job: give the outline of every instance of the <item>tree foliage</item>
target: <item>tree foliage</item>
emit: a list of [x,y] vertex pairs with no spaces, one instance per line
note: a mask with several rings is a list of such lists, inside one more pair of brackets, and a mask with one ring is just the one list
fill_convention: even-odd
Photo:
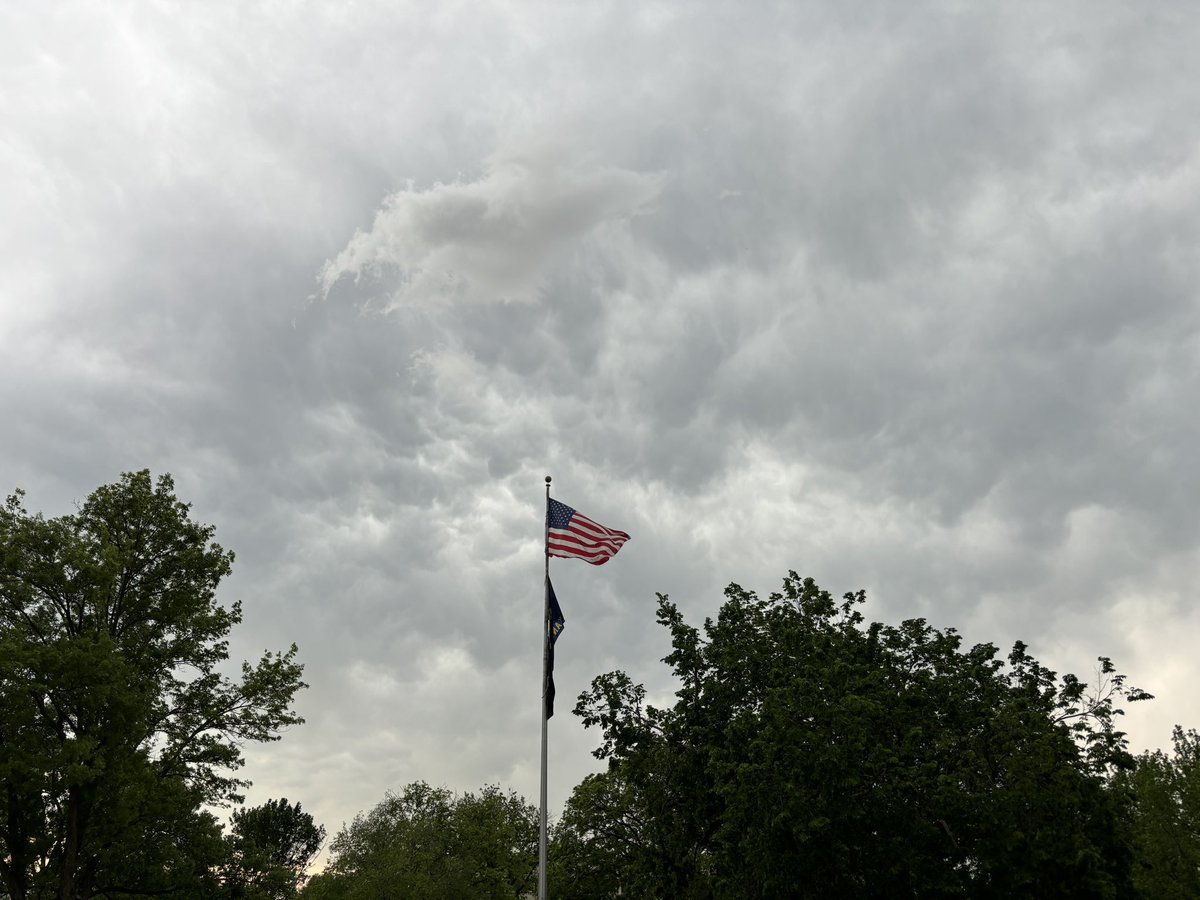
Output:
[[300,803],[292,804],[284,799],[270,800],[260,806],[235,810],[231,817],[231,858],[230,871],[227,879],[234,897],[247,897],[253,900],[287,900],[294,897],[307,878],[307,869],[324,842],[325,829],[315,823],[311,815],[302,811]]
[[240,606],[222,607],[216,600],[216,587],[230,571],[234,555],[212,541],[213,527],[191,522],[188,505],[177,500],[169,475],[154,481],[142,470],[94,491],[74,514],[52,519],[26,512],[18,492],[0,511],[0,783],[0,873],[6,894],[16,900],[32,897],[86,898],[98,894],[169,891],[205,883],[222,857],[220,827],[201,806],[237,801],[244,783],[236,777],[244,742],[276,740],[281,728],[302,721],[291,708],[293,694],[303,686],[295,647],[243,665],[238,679],[222,673],[228,654],[227,634],[241,619]]
[[325,872],[313,878],[302,894],[305,900],[442,900],[517,898],[537,888],[538,812],[517,795],[492,786],[458,796],[418,781],[387,797],[368,814],[359,816],[339,833],[331,845],[331,860]]
[[1111,789],[1110,776],[1134,763],[1116,723],[1121,700],[1145,699],[1102,658],[1095,688],[1070,675],[1060,679],[1017,644],[1005,660],[988,644],[964,648],[959,634],[913,619],[896,626],[864,622],[861,591],[838,600],[791,572],[780,591],[764,599],[731,584],[718,617],[694,628],[665,596],[659,595],[658,621],[670,631],[673,650],[665,659],[679,683],[674,706],[662,709],[647,704],[645,690],[619,671],[596,678],[575,709],[586,725],[600,729],[599,757],[609,761],[608,771],[579,785],[567,808],[555,847],[584,878],[574,882],[565,872],[559,897],[608,897],[615,881],[628,897],[699,898],[784,897],[1118,897],[1132,892],[1128,842],[1123,839],[1121,794]]
[[550,895],[558,900],[598,900],[602,898],[654,896],[659,873],[650,873],[644,864],[650,860],[645,842],[651,831],[651,823],[646,817],[651,810],[645,798],[636,793],[636,787],[614,766],[605,772],[588,775],[574,790],[553,833],[549,854],[548,877]]
[[1159,900],[1178,900],[1200,897],[1200,737],[1195,730],[1186,730],[1178,726],[1173,731],[1173,753],[1169,755],[1161,750],[1147,752],[1138,758],[1136,768],[1121,780],[1133,798],[1132,828],[1136,862],[1133,876],[1142,896]]

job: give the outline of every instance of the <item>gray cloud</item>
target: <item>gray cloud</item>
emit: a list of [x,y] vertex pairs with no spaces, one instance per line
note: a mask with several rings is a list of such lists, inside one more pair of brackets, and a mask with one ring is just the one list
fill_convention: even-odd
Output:
[[[301,703],[309,724],[249,756],[256,800],[286,794],[333,828],[415,777],[466,789],[494,779],[536,795],[542,475],[553,473],[557,497],[635,537],[607,567],[553,563],[568,622],[558,654],[560,697],[569,697],[599,671],[622,666],[661,694],[665,640],[652,625],[653,591],[666,590],[695,618],[712,612],[730,579],[767,592],[793,567],[838,591],[866,586],[876,616],[924,615],[979,640],[1027,639],[1051,665],[1083,673],[1104,652],[1160,699],[1125,722],[1141,745],[1163,743],[1173,720],[1189,724],[1196,622],[1188,603],[1200,545],[1191,499],[1197,495],[1198,277],[1199,20],[1183,3],[1138,11],[1119,4],[957,10],[940,3],[738,10],[717,4],[563,7],[296,3],[271,10],[221,3],[182,9],[61,3],[36,13],[16,3],[0,11],[0,114],[11,126],[0,152],[0,403],[6,422],[0,473],[51,515],[127,468],[165,469],[239,559],[224,596],[246,607],[235,654],[299,642],[312,687]],[[590,736],[567,716],[553,720],[552,803],[592,766]]]
[[494,301],[532,301],[539,295],[544,270],[551,261],[570,253],[572,243],[612,217],[632,215],[658,193],[657,177],[613,168],[565,171],[562,160],[570,148],[550,145],[495,155],[488,163],[486,174],[475,182],[438,184],[423,192],[410,188],[388,197],[368,232],[359,231],[340,254],[324,266],[321,280],[326,295],[343,276],[380,275],[386,270],[397,270],[401,280],[390,303],[398,305],[443,297]]

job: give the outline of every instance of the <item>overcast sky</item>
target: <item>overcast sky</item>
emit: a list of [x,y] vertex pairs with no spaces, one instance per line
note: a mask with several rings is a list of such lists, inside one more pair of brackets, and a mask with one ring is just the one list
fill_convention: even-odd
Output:
[[7,0],[0,14],[0,492],[25,487],[28,508],[56,516],[125,470],[165,471],[238,561],[220,596],[246,609],[231,649],[242,658],[298,642],[310,686],[298,703],[308,723],[248,753],[251,803],[286,795],[331,831],[418,778],[462,791],[497,782],[537,802],[544,474],[554,476],[554,497],[633,538],[605,567],[557,559],[550,570],[568,622],[557,648],[559,713],[551,722],[551,811],[589,770],[597,740],[568,711],[594,675],[620,667],[666,702],[666,634],[654,624],[654,592],[668,592],[694,623],[715,612],[729,581],[767,594],[791,568],[836,593],[866,588],[871,619],[920,617],[1005,649],[1019,637],[1050,667],[1090,678],[1102,653],[1157,699],[1126,716],[1135,749],[1169,745],[1171,725],[1198,726],[1200,536],[1200,14],[1192,3],[731,3],[77,2]]

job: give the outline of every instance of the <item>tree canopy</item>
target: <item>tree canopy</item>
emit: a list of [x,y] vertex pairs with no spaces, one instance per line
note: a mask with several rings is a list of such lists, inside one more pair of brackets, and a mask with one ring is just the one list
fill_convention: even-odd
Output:
[[260,806],[234,810],[231,817],[231,859],[226,879],[233,897],[247,897],[253,900],[287,900],[295,895],[307,879],[307,868],[323,845],[326,830],[315,823],[311,815],[302,811],[300,803],[292,804],[284,798],[268,801]]
[[276,740],[282,728],[302,721],[290,704],[303,685],[295,647],[242,665],[240,677],[230,678],[221,670],[228,657],[227,634],[242,619],[239,604],[224,607],[216,601],[217,584],[230,573],[233,555],[212,540],[214,528],[191,521],[188,505],[176,499],[172,478],[140,471],[94,491],[73,514],[49,519],[27,512],[18,492],[0,510],[0,783],[0,878],[8,897],[87,898],[98,894],[194,891],[213,881],[224,852],[220,826],[204,806],[238,802],[244,782],[236,778],[243,743]]
[[1019,642],[1004,659],[990,643],[965,648],[954,629],[937,630],[918,618],[893,626],[863,621],[861,592],[836,600],[810,580],[790,572],[780,592],[763,598],[732,584],[716,619],[690,626],[670,599],[659,594],[658,619],[671,633],[672,651],[665,659],[678,682],[675,705],[662,709],[646,704],[646,690],[620,671],[597,677],[575,708],[587,726],[599,728],[607,772],[586,779],[572,795],[556,838],[556,897],[611,896],[680,898],[805,897],[1115,897],[1132,895],[1131,852],[1124,833],[1125,795],[1112,789],[1111,776],[1134,766],[1116,722],[1122,703],[1149,696],[1127,686],[1108,660],[1101,658],[1096,686],[1046,670]]
[[329,867],[311,880],[303,895],[308,900],[460,900],[465,897],[480,900],[511,900],[536,890],[539,823],[536,809],[515,794],[492,786],[460,795],[416,781],[397,794],[390,794],[368,814],[359,816],[332,841]]
[[1173,752],[1169,754],[1162,750],[1149,751],[1138,757],[1135,769],[1123,774],[1118,783],[1128,791],[1133,803],[1131,825],[1135,860],[1134,879],[1141,896],[1158,900],[1178,900],[1200,897],[1200,736],[1197,731],[1176,726],[1173,733]]

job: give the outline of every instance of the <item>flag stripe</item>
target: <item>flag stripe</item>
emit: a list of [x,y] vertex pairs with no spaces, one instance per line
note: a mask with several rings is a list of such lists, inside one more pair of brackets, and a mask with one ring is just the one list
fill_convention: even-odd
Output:
[[585,552],[590,552],[596,550],[602,550],[614,555],[625,541],[616,539],[604,540],[581,539],[578,535],[551,532],[550,539],[551,546],[557,546],[565,550],[579,550]]

